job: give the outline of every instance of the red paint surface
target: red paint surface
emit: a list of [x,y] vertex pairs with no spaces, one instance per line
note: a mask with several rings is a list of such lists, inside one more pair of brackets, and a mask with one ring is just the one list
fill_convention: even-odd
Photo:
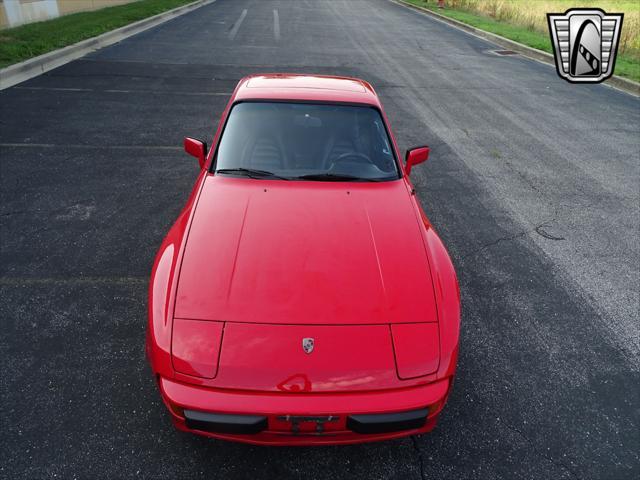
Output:
[[398,375],[402,379],[409,379],[428,375],[436,372],[440,359],[438,327],[438,323],[421,323],[417,324],[391,325]]
[[381,183],[291,182],[210,176],[205,181],[183,259],[175,313],[180,318],[287,324],[367,324],[436,321],[436,312],[427,256],[410,196],[402,180]]
[[[295,392],[303,391],[324,392],[343,392],[386,388],[397,383],[394,357],[389,327],[385,325],[330,326],[275,325],[227,323],[220,359],[220,373],[214,385],[229,388],[249,390]],[[304,353],[301,340],[306,337],[314,337],[315,345],[312,354]]]
[[176,371],[188,375],[206,378],[214,378],[217,372],[223,325],[223,322],[204,322],[196,320],[175,319],[173,328],[172,351],[173,366]]

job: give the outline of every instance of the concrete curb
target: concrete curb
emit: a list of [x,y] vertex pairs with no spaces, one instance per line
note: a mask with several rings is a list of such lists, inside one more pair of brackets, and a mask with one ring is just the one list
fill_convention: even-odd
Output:
[[148,29],[156,26],[201,7],[215,2],[217,0],[196,0],[196,1],[161,13],[124,26],[92,38],[87,39],[60,49],[52,51],[34,58],[0,69],[0,91],[56,68],[91,52],[113,44]]
[[[415,5],[403,0],[389,0],[394,3],[419,11],[436,19],[487,40],[500,46],[517,52],[527,57],[555,67],[555,60],[552,54],[533,48],[506,38],[477,28],[454,19],[445,16],[426,8]],[[640,96],[640,83],[615,75],[605,81],[604,84],[636,96]]]

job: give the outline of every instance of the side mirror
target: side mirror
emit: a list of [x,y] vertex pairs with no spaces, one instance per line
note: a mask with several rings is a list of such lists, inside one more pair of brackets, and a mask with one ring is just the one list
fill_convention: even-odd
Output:
[[422,146],[409,149],[406,153],[406,167],[405,165],[406,174],[409,175],[412,168],[414,166],[424,162],[428,159],[430,151],[429,146]]
[[186,137],[184,140],[184,146],[185,152],[192,156],[197,158],[199,162],[200,168],[204,168],[206,159],[207,149],[207,143],[197,139]]

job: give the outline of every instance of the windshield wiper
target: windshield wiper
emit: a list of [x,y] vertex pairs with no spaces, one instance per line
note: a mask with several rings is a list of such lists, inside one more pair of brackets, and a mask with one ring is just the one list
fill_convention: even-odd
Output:
[[216,170],[215,173],[230,174],[236,174],[243,175],[247,176],[251,178],[262,178],[267,177],[279,179],[284,180],[289,180],[289,178],[283,177],[271,172],[263,170],[253,169],[239,167],[237,168],[225,168]]
[[294,178],[302,180],[325,181],[367,181],[376,182],[380,180],[359,177],[346,174],[326,173],[320,173],[318,174],[309,174],[296,177]]

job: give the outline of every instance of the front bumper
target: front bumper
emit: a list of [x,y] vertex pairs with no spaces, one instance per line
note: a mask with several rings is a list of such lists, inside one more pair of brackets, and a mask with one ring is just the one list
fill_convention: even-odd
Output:
[[411,388],[380,391],[349,393],[271,393],[221,390],[189,385],[160,377],[159,384],[163,400],[171,412],[173,421],[178,429],[206,436],[248,443],[270,445],[311,445],[356,443],[383,440],[427,432],[434,428],[439,414],[448,396],[451,382],[447,379]]

